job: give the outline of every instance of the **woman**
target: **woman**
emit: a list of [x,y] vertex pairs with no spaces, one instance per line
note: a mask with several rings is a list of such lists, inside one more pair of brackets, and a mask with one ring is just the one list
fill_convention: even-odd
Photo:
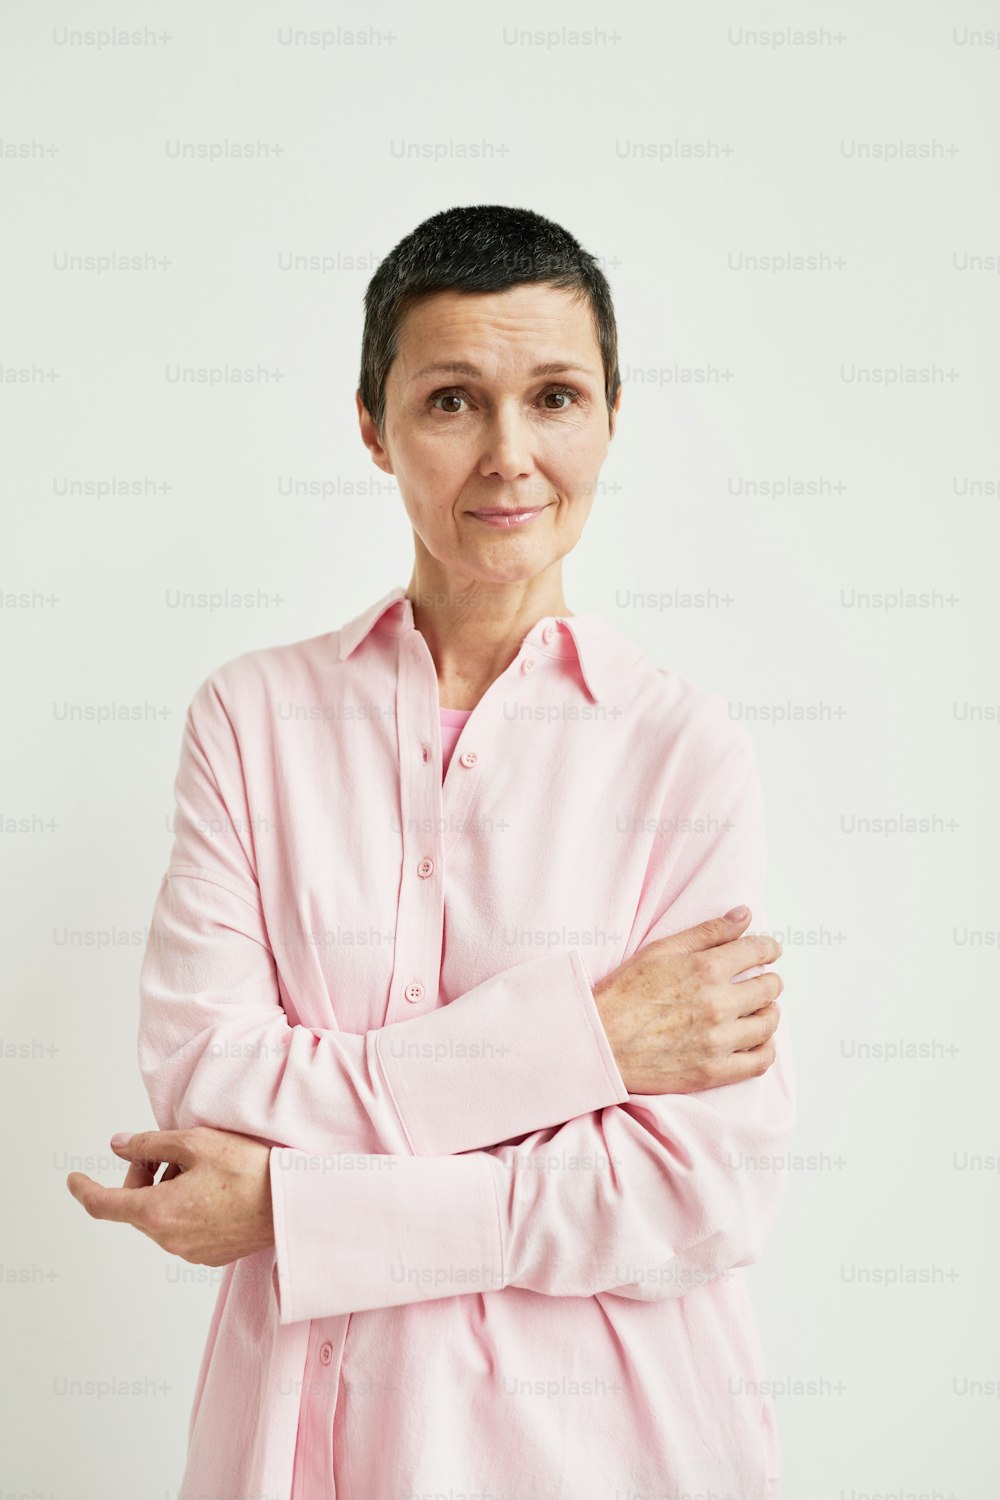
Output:
[[108,1190],[75,1173],[69,1184],[92,1213],[133,1223],[175,1255],[225,1269],[197,1383],[182,1495],[364,1500],[420,1495],[593,1498],[716,1492],[756,1500],[777,1495],[781,1456],[743,1267],[758,1256],[779,1208],[783,1178],[769,1169],[793,1127],[793,1068],[777,1005],[779,944],[747,929],[764,927],[764,818],[752,742],[721,699],[652,664],[602,616],[567,609],[561,561],[580,539],[621,401],[613,310],[604,275],[567,231],[527,210],[480,205],[440,212],[403,239],[368,286],[358,405],[362,436],[376,465],[395,477],[415,536],[413,575],[336,632],[236,657],[204,680],[189,706],[177,782],[176,845],[156,901],[141,978],[139,1062],[160,1130],[123,1138],[126,1187]]

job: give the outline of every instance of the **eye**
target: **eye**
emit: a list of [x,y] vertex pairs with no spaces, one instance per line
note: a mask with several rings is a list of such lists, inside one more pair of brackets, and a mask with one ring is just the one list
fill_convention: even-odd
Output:
[[[441,410],[442,408],[436,406],[436,402],[444,400],[462,401],[466,399],[465,393],[457,389],[437,392],[430,398],[430,404],[436,409]],[[454,409],[450,409],[445,414],[455,414]]]
[[[573,387],[559,385],[548,387],[541,395],[541,400],[546,404],[551,396],[558,400],[558,405],[545,405],[543,409],[555,413],[566,411],[573,405],[579,404],[582,400],[581,393]],[[447,415],[460,415],[460,411],[456,407],[444,408],[437,403],[449,400],[460,403],[468,400],[467,394],[459,387],[435,392],[429,399],[428,404],[434,409],[442,412]]]
[[543,394],[543,399],[551,396],[562,397],[565,404],[545,408],[552,411],[563,411],[569,409],[570,405],[580,402],[580,393],[573,388],[566,386],[555,386],[547,389]]

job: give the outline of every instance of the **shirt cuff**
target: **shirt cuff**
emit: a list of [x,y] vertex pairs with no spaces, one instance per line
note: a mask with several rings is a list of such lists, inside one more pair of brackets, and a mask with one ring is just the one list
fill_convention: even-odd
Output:
[[486,1155],[428,1158],[342,1154],[320,1156],[288,1147],[271,1147],[269,1162],[275,1245],[272,1285],[280,1324],[503,1288],[504,1282],[503,1244],[495,1163]]
[[582,955],[575,946],[533,959],[497,974],[445,1006],[377,1032],[376,1054],[413,1155],[430,1158],[486,1148],[533,1130],[559,1124],[605,1106],[624,1103],[629,1096],[599,1015]]

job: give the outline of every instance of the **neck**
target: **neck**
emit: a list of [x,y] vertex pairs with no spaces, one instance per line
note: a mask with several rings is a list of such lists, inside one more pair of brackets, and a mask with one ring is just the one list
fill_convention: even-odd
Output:
[[458,578],[437,567],[428,570],[417,561],[406,592],[412,606],[415,626],[422,633],[433,658],[438,678],[440,703],[452,708],[473,709],[490,685],[510,664],[528,633],[540,619],[549,616],[571,617],[562,592],[561,560],[534,578],[509,583],[487,584],[466,577]]

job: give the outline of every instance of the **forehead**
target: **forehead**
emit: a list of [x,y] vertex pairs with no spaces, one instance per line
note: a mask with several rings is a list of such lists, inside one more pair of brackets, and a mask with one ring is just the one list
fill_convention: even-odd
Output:
[[427,366],[465,363],[479,367],[485,377],[506,370],[526,371],[540,362],[572,364],[601,377],[603,368],[592,309],[588,297],[546,284],[521,284],[501,292],[469,293],[452,290],[433,293],[408,310],[400,327],[397,355],[389,376],[403,382],[418,378]]

